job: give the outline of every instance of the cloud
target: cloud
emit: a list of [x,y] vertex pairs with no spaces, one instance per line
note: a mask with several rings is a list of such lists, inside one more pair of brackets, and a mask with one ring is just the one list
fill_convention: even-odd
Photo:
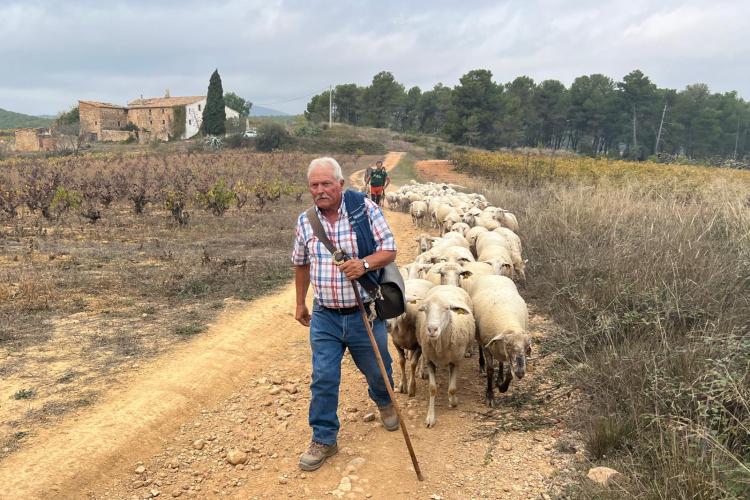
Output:
[[301,112],[312,94],[339,83],[367,85],[378,71],[389,70],[408,88],[417,85],[427,90],[439,82],[453,86],[466,71],[478,68],[490,69],[497,81],[504,82],[525,74],[539,81],[552,78],[569,85],[576,76],[601,72],[617,80],[637,67],[660,86],[679,88],[695,82],[706,82],[713,91],[738,90],[743,97],[750,98],[750,49],[745,42],[750,26],[750,3],[742,1],[607,1],[581,0],[434,2],[360,1],[356,2],[229,0],[210,2],[191,0],[101,2],[74,0],[67,2],[10,0],[0,3],[0,59],[6,69],[0,79],[0,107],[35,114],[49,114],[68,108],[80,97],[123,103],[139,95],[158,96],[168,87],[173,95],[203,94],[212,71],[218,67],[226,90],[232,90],[258,104],[279,103],[277,108],[290,112]]

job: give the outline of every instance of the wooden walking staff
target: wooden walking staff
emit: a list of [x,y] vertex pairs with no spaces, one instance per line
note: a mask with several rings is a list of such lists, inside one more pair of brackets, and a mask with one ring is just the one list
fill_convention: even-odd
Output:
[[390,398],[399,419],[400,425],[418,480],[422,481],[424,480],[413,448],[406,428],[405,421],[402,419],[400,409],[396,400],[395,394],[389,381],[387,372],[383,362],[382,357],[376,342],[366,310],[358,289],[356,280],[351,281],[356,299],[358,305],[375,354],[378,365]]

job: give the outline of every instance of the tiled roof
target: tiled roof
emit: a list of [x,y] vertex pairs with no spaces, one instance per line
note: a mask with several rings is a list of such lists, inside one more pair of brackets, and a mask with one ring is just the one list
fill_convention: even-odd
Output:
[[104,108],[108,108],[125,109],[125,107],[123,106],[109,103],[99,102],[93,101],[79,100],[79,103],[81,103],[89,105],[96,107]]
[[137,99],[129,102],[127,107],[134,108],[170,107],[175,106],[179,106],[192,104],[206,99],[206,96],[186,96],[184,97],[167,97],[159,98]]

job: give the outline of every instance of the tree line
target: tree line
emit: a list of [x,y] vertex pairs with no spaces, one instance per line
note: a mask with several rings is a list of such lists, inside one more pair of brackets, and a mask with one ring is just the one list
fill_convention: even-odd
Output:
[[[705,83],[690,84],[683,90],[660,88],[639,70],[634,70],[618,81],[601,74],[578,76],[568,88],[558,80],[546,80],[538,83],[526,76],[520,76],[507,83],[496,83],[490,70],[478,69],[467,72],[453,89],[438,83],[433,89],[425,91],[416,86],[407,89],[385,70],[374,76],[371,85],[364,87],[352,83],[337,85],[333,91],[333,117],[335,121],[353,125],[386,128],[404,132],[440,134],[453,143],[492,149],[507,147],[538,147],[573,150],[583,154],[620,156],[642,160],[652,155],[678,155],[693,159],[715,158],[746,159],[750,150],[748,127],[750,120],[750,105],[735,92],[713,93]],[[313,97],[306,107],[305,116],[310,121],[328,121],[330,92],[326,91]]]

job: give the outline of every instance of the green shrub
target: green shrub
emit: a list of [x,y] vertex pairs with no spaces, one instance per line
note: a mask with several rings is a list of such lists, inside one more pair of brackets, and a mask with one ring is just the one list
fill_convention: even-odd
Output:
[[64,213],[72,209],[74,210],[80,208],[82,201],[82,195],[76,191],[72,190],[67,190],[61,186],[56,189],[56,190],[50,206],[54,210],[59,214]]
[[198,202],[206,209],[210,209],[214,215],[220,216],[224,214],[235,200],[235,195],[234,191],[227,187],[224,179],[219,179],[211,188],[207,193],[198,193]]
[[248,148],[253,145],[253,139],[243,136],[243,134],[233,134],[225,138],[225,142],[226,146],[232,149]]
[[317,136],[321,134],[323,130],[322,128],[311,122],[306,122],[294,128],[294,135],[298,137],[312,137]]
[[256,150],[264,152],[270,152],[274,150],[282,149],[283,146],[289,144],[291,140],[291,137],[284,126],[278,123],[272,122],[268,122],[263,124],[262,124],[258,130],[258,135],[256,139]]
[[17,391],[12,397],[13,399],[18,400],[29,399],[33,397],[36,393],[37,392],[33,389],[28,389],[24,388]]

